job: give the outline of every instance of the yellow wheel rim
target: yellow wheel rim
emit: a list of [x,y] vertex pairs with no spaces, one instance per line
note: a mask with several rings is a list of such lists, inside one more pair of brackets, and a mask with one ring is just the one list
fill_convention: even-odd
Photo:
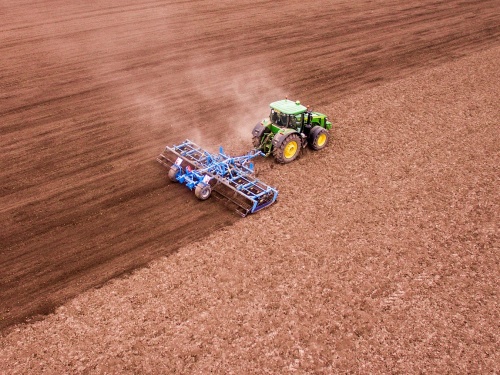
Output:
[[321,147],[322,146],[326,143],[327,139],[327,135],[325,133],[321,133],[318,137],[317,142],[317,146]]
[[288,159],[292,158],[296,153],[298,149],[298,145],[297,142],[292,140],[285,146],[284,153],[284,157]]

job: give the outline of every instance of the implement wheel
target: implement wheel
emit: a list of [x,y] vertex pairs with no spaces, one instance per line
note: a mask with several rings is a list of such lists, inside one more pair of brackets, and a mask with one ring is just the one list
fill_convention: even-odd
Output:
[[282,143],[277,147],[273,150],[273,154],[276,159],[279,163],[289,163],[295,160],[299,154],[301,143],[300,137],[295,132],[286,137]]
[[205,200],[209,198],[211,194],[211,187],[210,185],[203,182],[201,182],[196,185],[195,190],[195,195],[198,199],[203,200]]
[[329,134],[327,130],[319,126],[314,126],[311,130],[309,141],[310,145],[313,150],[320,150],[326,147],[327,144],[329,139]]
[[177,182],[177,177],[176,179],[177,174],[180,170],[180,168],[179,166],[174,164],[170,168],[168,174],[169,179],[173,182]]

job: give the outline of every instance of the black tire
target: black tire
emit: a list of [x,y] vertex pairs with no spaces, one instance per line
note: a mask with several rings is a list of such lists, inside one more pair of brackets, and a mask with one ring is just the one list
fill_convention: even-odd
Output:
[[261,144],[261,139],[259,137],[255,137],[255,135],[252,139],[252,143],[255,148],[259,148]]
[[309,144],[312,149],[317,151],[322,149],[325,148],[328,143],[329,139],[329,134],[327,130],[320,126],[314,126],[311,130],[309,138]]
[[257,123],[252,131],[252,143],[255,148],[257,148],[260,146],[262,137],[266,131],[266,127],[263,126],[262,123]]
[[201,182],[196,185],[195,190],[195,195],[198,199],[203,200],[205,200],[209,198],[211,194],[211,187],[210,185],[203,182]]
[[168,174],[169,179],[173,182],[177,182],[177,177],[176,179],[177,174],[180,169],[181,168],[177,165],[175,164],[170,167]]
[[284,164],[289,163],[293,161],[298,157],[301,147],[301,139],[297,133],[293,133],[288,136],[282,141],[280,145],[279,145],[273,149],[273,154],[276,160],[280,163]]

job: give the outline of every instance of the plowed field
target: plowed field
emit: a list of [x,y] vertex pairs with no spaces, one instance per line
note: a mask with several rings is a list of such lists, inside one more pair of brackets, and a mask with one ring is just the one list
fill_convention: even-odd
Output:
[[[498,89],[478,73],[470,70],[470,84],[459,81],[460,93],[432,91],[429,87],[451,87],[436,73],[422,90],[435,98],[413,92],[416,101],[404,101],[409,91],[391,91],[393,105],[377,113],[378,98],[367,100],[362,94],[386,95],[375,89],[414,77],[500,46],[500,3],[496,1],[308,1],[241,1],[186,1],[105,1],[86,3],[71,1],[44,1],[34,4],[4,0],[0,6],[0,225],[0,326],[6,333],[16,323],[35,320],[79,294],[158,259],[211,237],[221,253],[238,252],[238,245],[213,240],[213,233],[222,228],[246,228],[239,220],[249,220],[249,241],[260,236],[259,215],[265,226],[315,228],[336,225],[339,231],[324,237],[337,249],[365,249],[343,259],[348,265],[357,262],[383,275],[383,249],[397,251],[387,259],[404,261],[394,246],[402,235],[419,249],[407,263],[421,280],[400,278],[394,289],[389,279],[369,293],[388,309],[400,300],[402,290],[414,281],[434,285],[444,275],[431,276],[419,267],[432,246],[447,250],[447,238],[422,238],[432,225],[454,226],[449,241],[463,231],[463,241],[473,241],[489,251],[498,244],[494,210],[497,206],[498,158],[498,124],[478,124],[473,117],[482,112],[488,122],[498,114]],[[257,162],[260,177],[280,188],[280,207],[291,207],[290,220],[300,218],[294,213],[325,210],[324,216],[304,215],[305,225],[273,215],[272,207],[252,218],[241,219],[215,202],[200,203],[188,189],[167,183],[166,172],[154,159],[164,146],[189,138],[213,150],[223,144],[233,154],[244,153],[251,147],[250,132],[256,122],[267,115],[268,103],[287,95],[330,115],[334,121],[334,142],[322,155],[307,152],[294,166],[278,167],[269,159]],[[451,135],[430,100],[451,117],[454,111],[440,100],[442,94],[470,112],[459,112],[484,130],[468,145],[475,150],[486,147],[473,163],[471,150],[458,150],[473,130],[464,127],[460,136],[442,139],[440,134]],[[486,230],[476,233],[447,199],[439,200],[441,187],[466,184],[474,206],[468,212],[477,214]],[[310,239],[277,231],[270,243],[257,242],[256,262],[269,263],[263,252],[270,248],[295,249],[297,258],[312,266],[300,251],[316,247]],[[393,205],[409,203],[400,194],[421,207],[402,219],[383,218],[380,213],[395,214]],[[301,190],[292,176],[302,171],[319,178],[320,190]],[[372,331],[375,322],[356,310],[358,336]],[[361,223],[367,229],[347,243],[333,245],[333,241]],[[466,161],[439,151],[439,141],[469,157]],[[353,337],[346,335],[336,344],[339,351],[354,351]],[[473,99],[462,96],[470,85],[485,107],[468,105]],[[364,189],[362,183],[379,182],[383,199],[373,199],[373,189]],[[416,172],[422,173],[422,182],[410,188],[402,183]],[[419,122],[414,124],[404,115],[399,126],[390,115],[396,113],[412,113]],[[356,361],[351,358],[339,364],[319,368],[354,368]],[[344,285],[355,297],[367,285]],[[346,275],[363,273],[373,283],[377,282],[356,267],[346,267]],[[271,274],[260,279],[263,289],[273,284]],[[415,230],[398,231],[401,219],[407,229],[415,219]],[[449,162],[463,171],[454,179]],[[485,97],[474,79],[485,81]],[[435,124],[422,116],[422,109],[432,114]],[[377,144],[381,146],[379,160],[371,152]],[[339,283],[328,292],[343,293]],[[388,134],[405,143],[388,142]],[[430,208],[437,206],[444,211],[441,216]],[[341,263],[335,263],[337,273],[343,273]],[[491,80],[498,80],[490,64]],[[373,209],[373,223],[365,214]],[[445,194],[466,194],[445,189]],[[345,327],[337,325],[330,329],[342,331]],[[369,301],[355,301],[356,308]],[[361,159],[369,168],[361,171]],[[382,219],[383,233],[376,230]],[[164,370],[186,368],[173,365]],[[319,348],[313,354],[325,357]],[[247,258],[249,268],[258,271]]]

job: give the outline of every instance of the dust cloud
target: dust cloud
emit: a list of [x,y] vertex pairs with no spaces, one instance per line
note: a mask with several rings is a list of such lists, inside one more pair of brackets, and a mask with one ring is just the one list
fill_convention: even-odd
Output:
[[[268,69],[256,62],[240,61],[223,62],[218,64],[204,64],[199,59],[190,67],[189,76],[195,86],[197,95],[201,101],[215,106],[214,111],[217,116],[209,116],[219,130],[215,140],[225,145],[229,149],[239,152],[246,152],[251,146],[251,132],[256,123],[268,116],[269,102],[285,96],[284,90],[275,83]],[[201,141],[212,145],[215,139],[202,139]],[[199,135],[206,136],[202,126]],[[203,116],[201,109],[197,115]],[[210,124],[212,129],[214,124]]]
[[[70,119],[76,131],[90,120],[103,123],[103,142],[114,137],[117,130],[141,148],[154,148],[153,155],[166,144],[177,143],[188,138],[211,150],[216,150],[221,145],[232,152],[243,153],[251,148],[251,131],[254,125],[268,115],[268,106],[271,101],[283,98],[287,93],[275,79],[265,60],[253,55],[236,56],[231,42],[221,48],[218,38],[211,31],[199,30],[187,21],[196,16],[190,6],[176,7],[166,4],[149,8],[131,4],[116,9],[109,3],[91,5],[63,4],[49,12],[44,6],[29,14],[19,14],[7,19],[28,40],[38,40],[28,57],[12,50],[14,60],[27,67],[20,80],[30,85],[21,87],[18,82],[7,83],[21,88],[24,102],[38,102],[64,96],[72,96],[93,91],[92,117],[67,107],[59,109]],[[6,110],[12,109],[10,103],[19,102],[19,96],[14,94],[5,100]],[[5,33],[4,43],[14,43],[18,35]],[[155,32],[137,26],[147,21]],[[242,33],[236,40],[244,38]]]

